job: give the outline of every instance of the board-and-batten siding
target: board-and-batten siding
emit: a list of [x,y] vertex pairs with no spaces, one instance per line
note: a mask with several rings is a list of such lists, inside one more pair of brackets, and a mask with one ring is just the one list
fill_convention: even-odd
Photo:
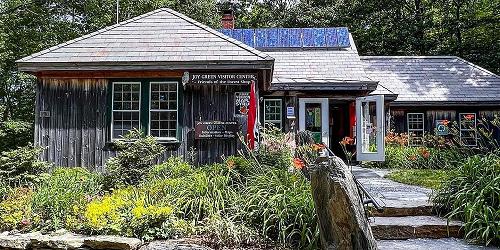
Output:
[[106,117],[107,87],[108,80],[104,79],[40,79],[37,87],[35,139],[35,144],[44,148],[40,159],[53,163],[57,166],[81,166],[90,168],[103,166],[106,159],[114,154],[114,152],[104,150],[107,132]]
[[[50,79],[46,78],[39,80],[37,87],[35,130],[35,144],[44,148],[40,158],[45,161],[51,162],[58,166],[63,166],[67,167],[80,166],[94,170],[103,171],[106,160],[117,154],[110,146],[109,140],[108,107],[108,87],[109,79]],[[173,155],[180,155],[186,158],[194,154],[197,163],[202,164],[220,161],[222,156],[228,156],[236,153],[241,144],[238,140],[194,140],[194,128],[196,121],[238,121],[241,127],[242,134],[246,134],[246,117],[234,117],[234,91],[249,91],[249,86],[188,86],[183,92],[183,109],[179,113],[182,135],[180,142],[175,144],[167,144],[167,150],[159,162]]]

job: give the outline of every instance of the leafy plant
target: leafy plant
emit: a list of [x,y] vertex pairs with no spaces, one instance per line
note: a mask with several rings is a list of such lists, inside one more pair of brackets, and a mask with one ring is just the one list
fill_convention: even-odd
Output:
[[15,187],[20,186],[28,186],[39,181],[40,179],[40,175],[49,169],[50,164],[38,160],[38,157],[42,150],[42,148],[29,145],[30,146],[21,147],[17,149],[0,153],[0,183],[4,183],[9,186]]
[[37,219],[33,217],[31,208],[31,204],[32,190],[29,188],[16,188],[9,192],[5,200],[0,202],[0,231],[17,229],[23,231],[29,230],[32,227],[33,221]]
[[242,219],[246,221],[251,225],[258,229],[259,233],[282,244],[287,244],[293,247],[302,249],[317,247],[319,234],[318,236],[317,220],[309,184],[307,180],[300,174],[296,174],[280,169],[270,169],[267,172],[251,177],[248,182],[248,186],[242,191],[242,199],[239,203],[243,205],[238,214]]
[[262,240],[254,228],[246,226],[244,222],[240,221],[235,222],[226,216],[215,214],[206,218],[202,223],[201,232],[205,237],[205,241],[215,248],[229,247],[239,247],[247,245],[258,245]]
[[165,162],[155,166],[150,169],[147,175],[147,180],[152,180],[156,179],[158,180],[172,178],[177,178],[189,175],[194,171],[191,165],[187,162],[183,160],[179,157],[171,157]]
[[127,133],[122,140],[115,141],[115,145],[119,151],[117,156],[109,159],[106,164],[107,171],[110,178],[109,179],[114,181],[116,184],[135,185],[139,183],[146,175],[156,159],[164,152],[165,148],[157,142],[156,138],[149,136],[144,136],[142,132],[136,129],[134,129]]
[[261,142],[258,148],[255,153],[256,158],[260,164],[276,168],[287,169],[291,164],[293,156],[292,150],[294,146],[293,135],[289,133],[282,133],[280,130],[273,126],[262,128],[261,138]]
[[3,122],[0,122],[0,152],[11,150],[21,147],[28,146],[33,140],[33,123],[29,122],[19,121],[7,121]]
[[57,168],[50,176],[45,179],[38,185],[32,199],[32,208],[34,213],[42,219],[40,223],[39,227],[48,230],[74,226],[73,215],[80,207],[101,192],[102,188],[103,179],[101,175],[96,173],[92,173],[83,168]]
[[489,154],[485,156],[474,156],[469,158],[463,164],[459,166],[438,191],[433,200],[437,208],[442,212],[451,211],[445,215],[449,218],[459,218],[465,222],[465,230],[467,239],[483,242],[487,245],[492,243],[495,244],[500,244],[500,202],[500,156],[493,154]]

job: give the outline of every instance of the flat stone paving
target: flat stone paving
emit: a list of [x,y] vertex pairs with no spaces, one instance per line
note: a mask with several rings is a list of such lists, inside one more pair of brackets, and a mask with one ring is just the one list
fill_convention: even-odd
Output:
[[475,245],[468,244],[464,240],[455,238],[445,238],[441,239],[420,239],[398,240],[378,240],[377,243],[379,250],[488,250],[499,249],[494,247],[487,247]]
[[403,184],[384,178],[384,176],[390,172],[390,170],[382,169],[369,169],[356,166],[352,168],[352,172],[356,177],[365,187],[370,194],[384,207],[398,207],[396,208],[414,207],[431,206],[429,200],[432,190],[430,189],[416,186]]

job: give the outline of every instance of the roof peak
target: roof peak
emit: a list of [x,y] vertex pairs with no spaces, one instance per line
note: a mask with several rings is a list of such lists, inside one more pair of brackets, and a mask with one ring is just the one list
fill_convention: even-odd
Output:
[[[208,36],[207,41],[217,43],[226,42],[234,45],[233,49],[244,50],[237,53],[233,56],[237,56],[241,53],[248,55],[256,56],[260,60],[273,60],[273,58],[263,52],[248,46],[232,38],[228,37],[205,25],[187,16],[168,8],[160,8],[138,16],[98,30],[74,39],[51,47],[23,58],[15,62],[20,63],[34,63],[42,57],[54,57],[54,53],[64,50],[69,50],[73,47],[82,46],[89,42],[83,40],[99,40],[100,36],[104,36],[111,33],[115,36],[110,36],[108,40],[121,38],[117,35],[120,31],[125,33],[128,31],[118,29],[128,25],[136,30],[129,32],[140,32],[136,29],[148,29],[140,24],[146,21],[140,20],[147,20],[152,17],[153,22],[166,18],[162,15],[171,15],[180,20],[179,29],[183,29],[182,25],[186,26],[186,23],[182,24],[182,22],[186,22],[205,32],[210,33],[212,37]],[[100,46],[90,47],[94,53],[104,51],[105,54],[111,54],[114,48],[109,48],[109,42],[101,39],[102,44]],[[96,62],[105,59],[104,57],[98,58],[100,55],[90,54],[85,55],[90,62]],[[68,53],[65,59],[56,58],[60,62],[66,62],[65,60],[71,61],[72,57],[78,57],[82,54],[72,53]],[[160,46],[164,43],[169,43],[164,39],[159,39],[154,46]],[[187,38],[188,40],[192,38],[194,40],[199,39],[194,35]],[[161,24],[156,24],[156,29],[161,28]],[[222,40],[214,40],[213,35]],[[175,29],[174,25],[168,29]],[[228,43],[225,47],[231,47]],[[202,58],[208,58],[209,56],[201,57]],[[161,15],[156,18],[155,15]],[[177,43],[183,43],[176,40]],[[167,14],[159,14],[161,13],[169,13]],[[53,55],[45,55],[51,53]],[[138,52],[133,50],[133,53]],[[93,55],[97,58],[92,58]]]

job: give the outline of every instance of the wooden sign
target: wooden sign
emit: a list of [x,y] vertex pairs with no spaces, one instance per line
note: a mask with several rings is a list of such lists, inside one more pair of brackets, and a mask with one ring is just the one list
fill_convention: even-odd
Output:
[[250,98],[250,93],[248,92],[235,92],[235,116],[246,116],[248,113]]
[[239,128],[237,121],[202,121],[196,123],[195,128],[195,139],[234,139],[237,137],[237,133]]
[[189,77],[189,83],[197,85],[249,85],[253,81],[257,80],[256,74],[246,73],[191,73]]

